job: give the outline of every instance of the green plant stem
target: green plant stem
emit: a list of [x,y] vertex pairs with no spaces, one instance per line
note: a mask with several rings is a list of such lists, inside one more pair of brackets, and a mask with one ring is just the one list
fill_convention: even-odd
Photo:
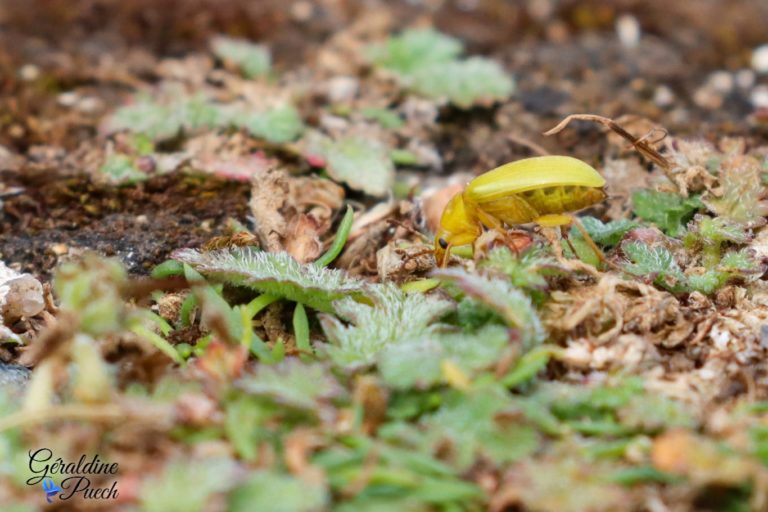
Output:
[[329,249],[314,262],[315,265],[322,267],[326,266],[333,262],[343,249],[345,245],[352,227],[354,212],[351,206],[348,206],[344,217],[340,225],[333,243]]
[[253,319],[259,312],[271,304],[279,299],[280,297],[268,294],[263,294],[251,300],[246,306],[245,310],[247,313],[249,319]]
[[170,357],[175,362],[181,365],[184,365],[184,360],[170,343],[166,339],[147,328],[143,325],[139,324],[131,327],[131,332],[149,341],[159,350]]
[[312,350],[310,342],[310,335],[308,318],[304,306],[297,302],[293,316],[293,326],[296,342],[297,349],[301,352],[303,361],[304,360],[308,359],[308,355],[312,353]]

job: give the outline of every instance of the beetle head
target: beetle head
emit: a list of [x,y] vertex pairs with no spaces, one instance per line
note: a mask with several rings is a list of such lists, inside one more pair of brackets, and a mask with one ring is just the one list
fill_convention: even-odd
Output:
[[436,234],[434,248],[436,260],[440,263],[446,257],[445,253],[449,246],[459,246],[471,243],[480,235],[481,230],[472,208],[467,208],[461,192],[453,196],[446,206],[441,217],[440,226]]

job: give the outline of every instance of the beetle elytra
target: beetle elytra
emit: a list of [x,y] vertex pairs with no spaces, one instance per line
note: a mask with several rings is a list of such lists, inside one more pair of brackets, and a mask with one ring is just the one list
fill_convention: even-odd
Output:
[[[572,223],[573,218],[569,213],[588,207],[605,199],[605,180],[594,168],[575,158],[564,156],[543,156],[520,160],[506,164],[485,173],[472,180],[463,191],[456,194],[445,207],[435,239],[434,251],[439,264],[444,264],[450,247],[474,243],[484,229],[495,229],[504,234],[503,226],[535,223],[545,227],[562,226]],[[592,242],[593,249],[599,250]]]

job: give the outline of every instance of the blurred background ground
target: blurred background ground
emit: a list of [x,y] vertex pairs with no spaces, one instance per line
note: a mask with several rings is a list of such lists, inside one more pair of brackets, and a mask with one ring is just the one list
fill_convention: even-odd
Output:
[[[334,35],[357,24],[385,32],[429,24],[464,41],[470,52],[497,58],[514,77],[518,87],[510,100],[492,109],[442,110],[437,143],[442,159],[441,173],[477,173],[531,151],[506,141],[510,133],[555,152],[568,153],[593,162],[603,154],[606,140],[597,126],[585,124],[554,139],[540,136],[567,113],[588,112],[613,117],[628,115],[648,118],[676,135],[700,134],[713,140],[726,134],[765,139],[768,78],[754,70],[753,50],[766,41],[764,21],[768,15],[768,5],[758,0],[676,2],[656,1],[408,1],[376,2],[340,1],[114,1],[6,0],[0,7],[0,168],[7,188],[24,187],[24,197],[9,200],[0,227],[0,242],[4,259],[44,274],[55,260],[56,244],[68,241],[122,255],[134,272],[162,260],[172,248],[204,240],[197,221],[209,219],[214,226],[227,214],[236,216],[245,203],[231,200],[227,206],[188,195],[195,186],[162,179],[137,192],[109,192],[91,197],[90,213],[75,198],[86,186],[71,177],[84,169],[90,141],[95,139],[101,119],[139,90],[146,90],[172,74],[194,73],[194,54],[206,50],[211,36],[223,33],[269,45],[277,72],[294,72],[301,82],[301,70],[316,68]],[[147,226],[128,225],[125,216],[133,211],[156,216],[147,233]],[[303,104],[303,112],[313,124],[312,104]],[[131,258],[121,245],[142,247]],[[176,70],[162,69],[161,62],[175,62]],[[168,209],[167,194],[181,200]],[[190,225],[188,229],[174,230],[175,224]]]

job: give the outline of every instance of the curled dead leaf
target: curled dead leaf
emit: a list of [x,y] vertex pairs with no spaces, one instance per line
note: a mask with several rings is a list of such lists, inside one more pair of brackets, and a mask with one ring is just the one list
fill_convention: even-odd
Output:
[[322,251],[322,244],[319,236],[321,227],[319,221],[313,217],[302,213],[292,217],[287,229],[285,239],[285,249],[296,260],[301,263],[307,263],[313,261],[319,257]]
[[287,228],[287,222],[284,216],[280,213],[287,199],[288,193],[288,176],[283,170],[273,166],[263,170],[253,177],[252,181],[251,198],[249,204],[251,212],[254,218],[257,233],[264,247],[271,252],[278,252],[282,250],[281,238],[285,235]]
[[353,399],[363,412],[363,431],[369,435],[373,435],[385,419],[387,410],[388,395],[387,391],[375,377],[369,376],[360,376],[355,380],[355,385]]
[[307,428],[297,428],[289,433],[284,440],[285,449],[284,454],[285,463],[290,472],[316,485],[322,485],[326,483],[325,475],[322,469],[316,466],[311,464],[310,459],[314,450],[322,445],[322,438],[318,433],[311,429]]

